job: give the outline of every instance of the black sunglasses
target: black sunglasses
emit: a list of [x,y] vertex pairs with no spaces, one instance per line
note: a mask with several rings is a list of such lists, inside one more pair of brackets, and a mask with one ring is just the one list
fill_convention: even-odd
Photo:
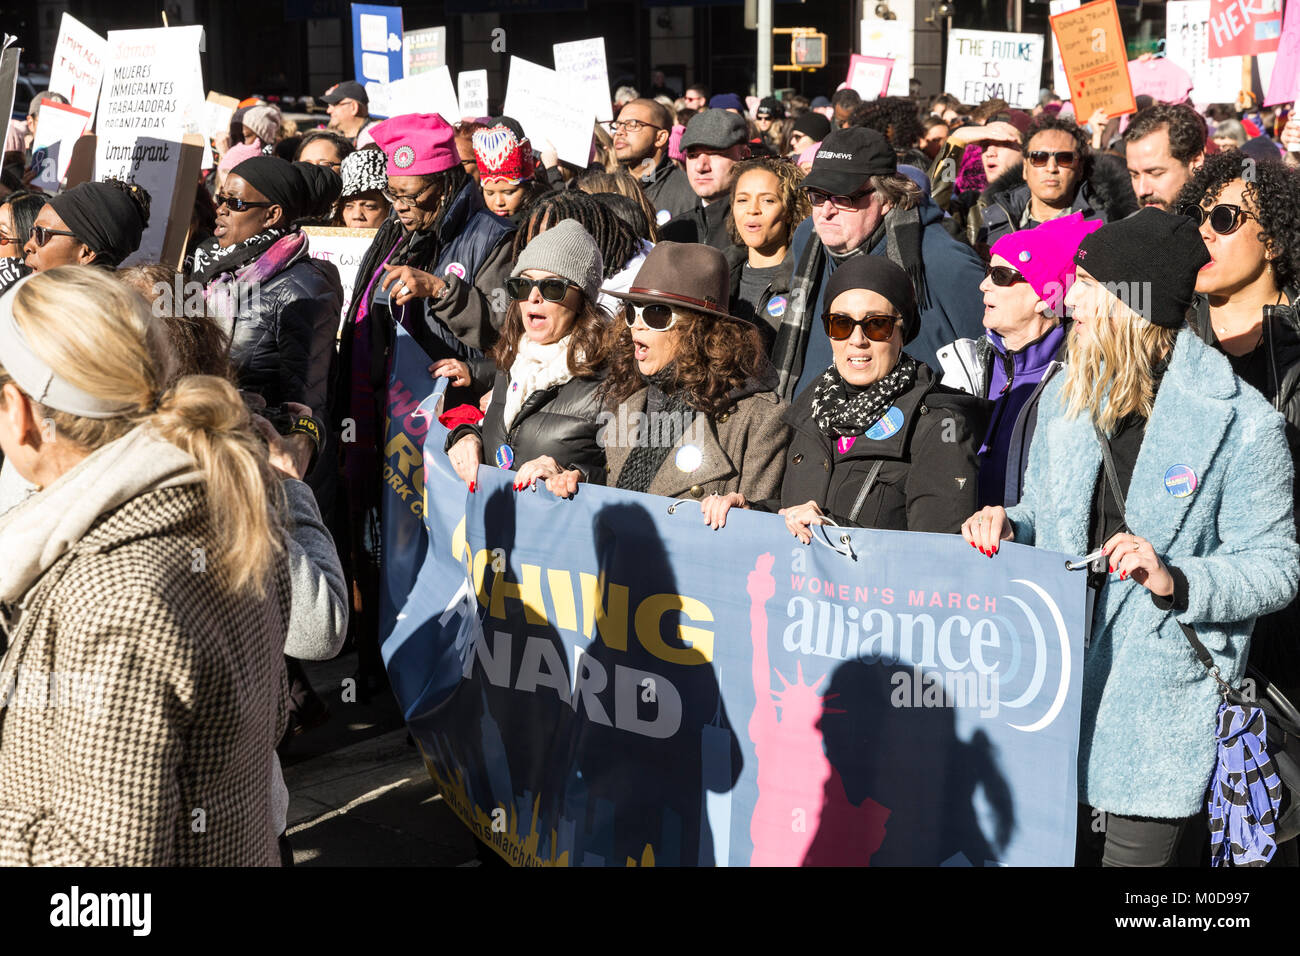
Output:
[[249,201],[234,197],[219,194],[215,197],[216,207],[219,208],[225,204],[232,212],[243,212],[249,209],[260,207],[265,208],[277,205],[277,203],[267,202],[257,202]]
[[1248,218],[1259,221],[1257,217],[1243,209],[1240,205],[1234,204],[1222,203],[1216,205],[1208,211],[1196,204],[1187,204],[1178,211],[1193,221],[1198,228],[1208,220],[1212,230],[1219,235],[1229,235],[1236,231]]
[[1060,168],[1073,168],[1078,154],[1073,150],[1061,151],[1055,151],[1035,150],[1028,153],[1028,158],[1032,166],[1038,168],[1045,167],[1053,156]]
[[522,277],[511,277],[506,280],[506,289],[512,299],[521,301],[529,299],[534,288],[538,289],[545,301],[561,303],[565,298],[570,287],[577,288],[574,284],[563,278],[557,277],[548,277],[540,279],[534,279]]
[[69,231],[52,229],[44,226],[33,226],[31,236],[38,248],[43,247],[49,240],[53,236],[59,235],[77,238],[76,234]]
[[656,331],[665,331],[673,327],[677,317],[670,306],[662,304],[648,304],[640,305],[630,302],[624,302],[621,308],[621,315],[629,329],[634,326],[638,316],[648,329]]
[[859,319],[843,313],[829,312],[822,316],[825,329],[829,338],[838,341],[850,338],[855,327],[861,327],[868,340],[878,342],[884,342],[890,340],[899,317],[887,314],[868,314]]
[[1027,282],[1027,280],[1020,272],[1013,268],[1004,266],[991,266],[986,267],[986,277],[992,279],[994,285],[1001,287],[1008,287],[1021,282]]
[[872,193],[872,188],[868,187],[847,195],[833,195],[815,188],[805,188],[811,206],[820,207],[828,200],[837,208],[841,209],[850,207],[858,200]]

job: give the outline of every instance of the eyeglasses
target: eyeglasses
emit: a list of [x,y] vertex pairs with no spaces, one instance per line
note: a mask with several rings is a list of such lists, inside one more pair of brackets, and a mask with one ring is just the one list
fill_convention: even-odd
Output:
[[267,202],[257,202],[249,201],[234,197],[222,195],[215,196],[216,207],[219,208],[224,204],[233,212],[241,213],[251,208],[264,207],[270,207],[278,204],[277,203]]
[[49,240],[52,236],[59,235],[77,238],[75,233],[69,231],[52,229],[44,226],[33,226],[31,236],[38,248],[43,247]]
[[1178,210],[1181,214],[1191,219],[1199,228],[1208,219],[1211,229],[1219,235],[1229,235],[1239,229],[1246,219],[1253,219],[1258,222],[1258,217],[1244,210],[1240,205],[1223,203],[1216,205],[1208,211],[1198,205],[1189,203]]
[[806,192],[810,203],[813,207],[821,207],[828,199],[836,209],[846,209],[850,208],[863,197],[868,196],[873,192],[873,188],[866,188],[847,195],[833,195],[815,188],[807,188]]
[[512,299],[520,301],[529,299],[534,288],[539,290],[543,299],[549,302],[561,302],[566,298],[569,288],[578,288],[575,284],[561,277],[549,277],[538,279],[522,277],[511,277],[506,280],[506,289]]
[[755,114],[755,118],[759,120],[769,120],[774,118],[774,115],[771,111],[761,110]]
[[868,340],[884,343],[892,338],[899,316],[889,314],[869,313],[859,319],[843,313],[829,312],[821,316],[829,339],[840,341],[851,337],[855,327],[861,327]]
[[986,277],[991,278],[994,285],[1001,287],[1008,287],[1028,280],[1020,272],[1013,268],[1004,266],[995,266],[989,265],[986,270]]
[[410,206],[418,205],[425,194],[434,188],[436,184],[431,183],[429,186],[413,195],[397,194],[386,188],[380,191],[382,196],[391,203],[395,204],[400,203]]
[[336,171],[341,171],[342,162],[332,162],[325,160],[312,161],[311,164],[319,166],[326,167],[333,169]]
[[1028,153],[1028,158],[1032,166],[1038,168],[1046,166],[1053,157],[1060,168],[1073,168],[1077,157],[1076,151],[1055,151],[1035,150]]
[[672,310],[670,306],[659,304],[636,305],[630,302],[624,302],[621,309],[622,316],[628,328],[632,328],[639,317],[646,328],[656,331],[665,331],[673,327],[677,319],[677,313]]
[[661,130],[664,128],[658,126],[644,121],[633,119],[627,120],[615,120],[606,124],[611,132],[616,133],[624,131],[632,133],[635,133],[644,127],[649,127],[656,130]]

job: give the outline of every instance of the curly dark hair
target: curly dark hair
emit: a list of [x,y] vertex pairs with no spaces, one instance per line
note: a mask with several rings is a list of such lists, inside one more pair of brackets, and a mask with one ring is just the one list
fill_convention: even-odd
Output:
[[1178,194],[1175,209],[1190,204],[1203,206],[1217,198],[1228,184],[1241,179],[1244,184],[1244,197],[1253,207],[1258,220],[1259,238],[1273,254],[1272,264],[1279,288],[1294,288],[1300,273],[1300,180],[1285,164],[1269,162],[1257,162],[1239,149],[1210,155]]
[[1030,143],[1037,134],[1048,131],[1059,131],[1071,135],[1075,141],[1075,150],[1080,159],[1079,172],[1079,183],[1086,181],[1091,175],[1093,163],[1093,155],[1088,137],[1078,125],[1071,120],[1062,118],[1055,114],[1043,113],[1032,121],[1024,133],[1022,151],[1027,160],[1030,149]]
[[[578,378],[596,378],[604,360],[604,350],[607,346],[606,331],[611,323],[607,311],[578,291],[580,302],[570,331],[571,337],[567,355],[568,366],[571,373]],[[489,353],[498,369],[508,374],[517,356],[519,341],[525,335],[520,302],[514,299],[509,305],[499,338]]]
[[[713,416],[725,411],[733,404],[728,395],[747,382],[764,378],[769,372],[770,366],[757,328],[749,323],[734,319],[721,319],[683,308],[674,308],[678,318],[673,331],[679,338],[674,368],[673,388],[683,390],[687,403],[698,411]],[[622,318],[608,325],[605,347],[608,373],[601,389],[607,408],[614,409],[645,386],[634,359],[632,333]]]
[[573,219],[594,238],[603,258],[605,278],[609,278],[620,272],[641,249],[641,240],[631,225],[621,219],[610,209],[586,193],[572,190],[547,193],[535,201],[527,210],[514,237],[512,258],[517,260],[524,247],[540,232],[563,219]]
[[1173,158],[1186,165],[1205,152],[1207,130],[1205,122],[1193,107],[1185,105],[1158,104],[1139,111],[1125,131],[1123,138],[1126,144],[1142,139],[1163,127],[1167,127],[1171,154]]
[[902,152],[915,146],[923,133],[914,102],[905,97],[886,97],[878,99],[864,101],[850,114],[849,125],[866,127],[882,133],[896,152]]
[[[734,171],[732,197],[735,193],[735,185],[743,175],[754,170],[766,171],[776,178],[783,208],[782,219],[786,227],[786,241],[789,242],[796,228],[812,212],[807,193],[800,187],[805,174],[796,164],[780,158],[760,156],[742,161],[735,166]],[[725,221],[728,235],[736,245],[743,245],[733,209]],[[734,206],[731,196],[727,201]]]

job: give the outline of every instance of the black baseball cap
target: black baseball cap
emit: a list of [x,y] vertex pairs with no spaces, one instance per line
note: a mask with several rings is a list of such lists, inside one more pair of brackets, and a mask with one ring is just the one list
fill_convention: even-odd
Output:
[[765,97],[760,102],[756,110],[756,115],[766,112],[772,119],[783,119],[785,116],[785,108],[782,102],[774,97]]
[[321,101],[328,105],[334,105],[345,99],[352,99],[368,106],[368,96],[363,86],[355,81],[343,81],[332,86],[320,97]]
[[887,176],[897,173],[897,156],[883,135],[875,130],[863,127],[850,127],[831,131],[822,142],[814,158],[812,169],[805,178],[802,185],[806,189],[816,189],[835,195],[848,195],[860,190],[871,176]]

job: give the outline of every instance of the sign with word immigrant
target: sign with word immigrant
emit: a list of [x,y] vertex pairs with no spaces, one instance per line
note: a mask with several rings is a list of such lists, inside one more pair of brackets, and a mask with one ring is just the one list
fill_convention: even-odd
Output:
[[611,93],[609,85],[603,36],[589,39],[553,44],[553,54],[556,71],[570,87],[573,96],[591,108],[597,122],[608,122],[613,119]]
[[1282,0],[1210,0],[1209,20],[1209,54],[1210,58],[1253,55],[1277,51],[1283,24]]
[[541,151],[549,140],[563,161],[585,169],[589,160],[595,120],[595,114],[590,104],[573,96],[569,85],[557,72],[516,56],[511,56],[503,113],[519,120],[534,149]]
[[1028,109],[1036,105],[1040,88],[1044,39],[1041,35],[1033,34],[953,29],[949,33],[945,90],[965,103],[978,103],[991,98],[1004,98],[1012,107]]
[[1209,19],[1210,0],[1170,0],[1166,7],[1166,43],[1165,58],[1187,70],[1193,80],[1191,96],[1194,103],[1202,106],[1211,103],[1234,102],[1242,85],[1242,62],[1240,57],[1223,57],[1211,59],[1209,55]]
[[65,12],[62,17],[50,69],[49,90],[65,95],[72,106],[93,115],[97,105],[106,60],[107,40],[96,33]]
[[[514,473],[485,465],[470,495],[442,452],[447,433],[437,419],[444,384],[431,385],[425,353],[398,327],[391,374],[384,451],[382,651],[395,695],[445,801],[479,838],[518,866],[1073,865],[1077,808],[1076,779],[1085,606],[1084,575],[1065,571],[1062,556],[1008,543],[994,562],[978,556],[957,536],[824,528],[810,547],[793,541],[779,516],[736,510],[716,533],[701,522],[699,504],[583,484],[572,500],[512,488]],[[655,427],[609,414],[602,429]]]
[[1126,49],[1115,0],[1098,0],[1050,17],[1051,26],[1059,47],[1076,116],[1084,121],[1100,108],[1108,118],[1136,112],[1136,104],[1130,79]]

